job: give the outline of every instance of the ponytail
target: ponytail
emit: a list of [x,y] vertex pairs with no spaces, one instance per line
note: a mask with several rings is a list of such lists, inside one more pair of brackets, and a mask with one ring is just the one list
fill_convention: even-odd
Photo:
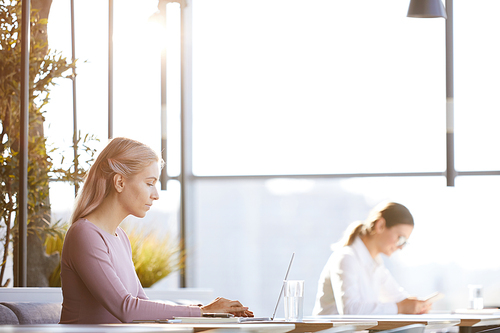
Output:
[[354,222],[347,228],[342,241],[341,240],[342,246],[348,246],[352,245],[355,240],[358,236],[364,236],[370,234],[372,232],[374,224],[370,225],[366,225],[365,222],[361,221],[356,221],[358,222]]
[[414,225],[414,221],[412,215],[406,207],[398,203],[390,202],[385,202],[376,206],[370,213],[368,217],[365,221],[354,222],[347,228],[343,238],[340,242],[342,246],[351,246],[358,236],[362,236],[371,235],[373,232],[375,224],[380,218],[384,218],[386,222],[386,227],[389,228],[399,224],[403,224]]

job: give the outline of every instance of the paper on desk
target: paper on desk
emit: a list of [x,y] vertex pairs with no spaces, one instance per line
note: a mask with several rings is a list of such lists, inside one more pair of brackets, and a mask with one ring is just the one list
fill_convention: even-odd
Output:
[[486,308],[482,309],[457,309],[452,312],[452,313],[457,314],[465,314],[484,315],[500,315],[500,309],[496,308]]

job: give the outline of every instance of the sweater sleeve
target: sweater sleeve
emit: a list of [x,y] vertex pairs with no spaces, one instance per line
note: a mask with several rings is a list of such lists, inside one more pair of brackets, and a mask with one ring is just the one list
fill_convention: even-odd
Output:
[[[146,296],[139,282],[139,292],[136,298],[125,287],[112,264],[110,249],[103,236],[91,228],[82,227],[67,233],[65,250],[69,252],[70,262],[71,267],[81,279],[92,296],[107,310],[114,316],[124,323],[139,320],[169,319],[175,316],[201,316],[199,307],[172,305],[147,300]],[[127,257],[122,259],[126,261]]]
[[[144,290],[138,277],[136,272],[134,272],[135,277],[135,281],[137,288],[138,292],[137,293],[137,298],[147,300],[149,300],[149,298],[146,294]],[[124,230],[120,228],[119,229],[120,232],[124,238],[124,242],[126,242],[127,250],[129,254],[130,258],[132,258],[132,251],[130,241],[127,236]]]
[[137,276],[137,282],[139,290],[137,297],[140,299],[148,300],[149,299],[141,285],[139,280]]

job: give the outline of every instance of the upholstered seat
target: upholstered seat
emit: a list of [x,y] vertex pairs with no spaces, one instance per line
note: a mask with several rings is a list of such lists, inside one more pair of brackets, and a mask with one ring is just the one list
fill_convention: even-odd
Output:
[[3,325],[14,325],[19,324],[19,321],[15,313],[9,308],[5,306],[0,304],[0,324]]
[[[1,308],[7,308],[16,317],[17,321],[12,324],[56,324],[59,322],[61,313],[62,305],[59,303],[46,303],[24,302],[2,302],[0,309],[1,318],[0,319],[0,323],[7,324],[3,322],[4,314]],[[5,318],[10,318],[8,313]]]

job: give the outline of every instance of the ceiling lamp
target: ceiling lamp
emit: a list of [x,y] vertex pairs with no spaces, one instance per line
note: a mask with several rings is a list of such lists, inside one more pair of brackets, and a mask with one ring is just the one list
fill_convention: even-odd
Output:
[[447,18],[446,10],[441,0],[411,0],[410,3],[407,15],[407,17],[426,18],[433,18],[440,17]]

